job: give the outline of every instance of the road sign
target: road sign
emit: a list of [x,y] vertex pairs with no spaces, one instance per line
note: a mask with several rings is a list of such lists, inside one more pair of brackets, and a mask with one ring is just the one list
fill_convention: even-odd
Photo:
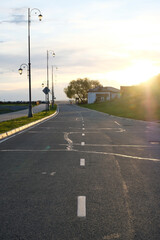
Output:
[[50,91],[51,90],[47,87],[46,86],[43,90],[43,92],[47,95]]

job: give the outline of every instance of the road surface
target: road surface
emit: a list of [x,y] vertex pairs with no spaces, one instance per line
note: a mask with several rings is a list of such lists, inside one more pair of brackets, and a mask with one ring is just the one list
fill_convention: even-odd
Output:
[[[24,109],[26,110],[17,111],[9,113],[1,114],[0,115],[0,122],[1,122],[13,119],[18,118],[25,116],[28,116],[28,109]],[[37,106],[34,106],[32,109],[33,114],[34,113],[37,113],[42,111],[46,109],[46,104],[41,104]]]
[[1,210],[0,239],[11,240],[96,240],[160,240],[160,125],[156,124],[115,117],[105,114],[71,105],[61,104],[59,108],[59,113],[56,117],[5,141],[0,142],[0,161],[1,177],[0,206]]

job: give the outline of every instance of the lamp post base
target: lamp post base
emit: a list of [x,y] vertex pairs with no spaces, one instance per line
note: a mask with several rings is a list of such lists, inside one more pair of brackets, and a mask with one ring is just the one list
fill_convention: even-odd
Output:
[[33,117],[32,111],[32,107],[30,106],[29,105],[28,118]]

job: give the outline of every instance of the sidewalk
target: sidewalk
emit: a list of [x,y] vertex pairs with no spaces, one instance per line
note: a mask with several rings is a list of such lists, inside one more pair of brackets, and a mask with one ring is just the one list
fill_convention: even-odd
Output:
[[[24,110],[18,111],[10,113],[0,114],[0,122],[1,122],[13,119],[18,118],[25,116],[28,116],[28,109],[26,109]],[[46,109],[46,104],[40,104],[40,105],[33,107],[32,110],[33,114],[36,113],[40,112]]]

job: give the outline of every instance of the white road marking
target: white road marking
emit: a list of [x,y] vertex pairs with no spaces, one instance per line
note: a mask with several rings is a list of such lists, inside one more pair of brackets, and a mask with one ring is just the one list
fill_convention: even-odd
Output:
[[113,122],[117,124],[117,125],[122,126],[116,121]]
[[46,175],[48,173],[46,172],[42,172],[43,175]]
[[84,146],[85,144],[85,142],[81,142],[81,146]]
[[82,136],[85,136],[84,132],[83,134],[82,132]]
[[78,196],[77,201],[77,216],[80,217],[86,217],[86,196]]
[[80,166],[85,166],[85,159],[80,159]]
[[[86,144],[84,145],[91,146],[96,147],[94,146],[101,147],[120,147],[124,148],[122,147],[137,148],[158,148],[160,147],[156,145],[158,144],[152,145],[126,145],[112,144]],[[74,143],[75,146],[79,146],[81,144],[77,143]],[[59,144],[62,145],[67,145],[65,144]]]
[[102,152],[90,151],[79,151],[77,152],[86,153],[97,154],[108,155],[120,157],[125,158],[127,158],[140,160],[144,160],[148,161],[146,160],[151,161],[160,162],[160,159],[150,158],[143,157],[133,156],[121,154],[115,153]]
[[64,138],[68,143],[67,150],[72,150],[73,146],[73,141],[70,139],[69,139],[68,135],[71,133],[64,133]]
[[[134,159],[141,160],[152,161],[156,162],[160,162],[160,157],[159,159],[153,158],[142,157],[127,155],[115,153],[104,152],[88,151],[82,151],[75,149],[70,150],[73,152],[86,153],[94,154],[105,155],[117,156],[118,157]],[[0,150],[0,152],[32,152],[30,153],[37,152],[49,152],[47,151],[49,150],[45,150],[37,149],[38,150],[30,149],[2,149],[4,150]],[[68,150],[66,149],[50,149],[49,151],[52,152],[68,152]],[[61,144],[59,145],[63,145],[65,144]],[[155,145],[150,145],[153,146]],[[76,145],[75,143],[74,145]],[[155,146],[157,146],[156,144]],[[152,146],[151,148],[153,148]]]
[[103,240],[108,240],[119,239],[121,235],[117,233],[118,234],[114,234],[108,235],[103,237]]
[[82,128],[83,132],[85,129],[86,128]]
[[51,172],[50,175],[53,176],[57,173],[55,172]]

